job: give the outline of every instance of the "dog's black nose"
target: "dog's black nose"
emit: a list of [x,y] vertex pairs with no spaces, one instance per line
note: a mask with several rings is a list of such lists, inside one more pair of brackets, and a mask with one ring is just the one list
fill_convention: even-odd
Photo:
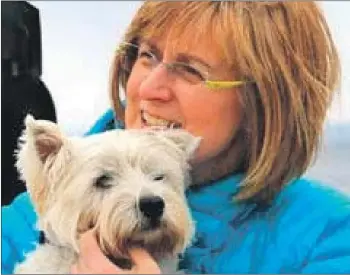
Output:
[[139,208],[143,215],[152,220],[158,220],[162,216],[165,204],[162,198],[158,196],[148,196],[146,197],[141,197],[139,201]]

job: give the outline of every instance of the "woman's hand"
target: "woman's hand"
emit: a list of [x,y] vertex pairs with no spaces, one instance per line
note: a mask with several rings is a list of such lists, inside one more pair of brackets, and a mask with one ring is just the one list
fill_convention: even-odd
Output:
[[80,254],[77,262],[72,266],[71,271],[72,274],[159,274],[161,273],[160,269],[157,264],[151,256],[145,250],[138,248],[132,249],[129,251],[133,265],[132,269],[126,270],[120,268],[112,263],[102,252],[97,242],[93,231],[91,230],[82,235],[79,242],[80,250]]

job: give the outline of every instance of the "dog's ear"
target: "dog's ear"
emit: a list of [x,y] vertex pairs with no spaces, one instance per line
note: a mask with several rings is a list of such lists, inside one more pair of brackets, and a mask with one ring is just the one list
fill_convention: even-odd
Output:
[[[63,145],[67,143],[67,139],[61,132],[56,124],[52,122],[44,120],[35,120],[31,115],[27,115],[24,122],[25,128],[23,133],[19,140],[19,145],[16,153],[17,159],[16,165],[21,178],[25,183],[37,212],[41,216],[46,210],[46,205],[49,193],[50,195],[51,181],[53,177],[59,177],[67,164],[69,159],[69,151],[65,149],[63,151]],[[58,166],[54,164],[58,162]]]
[[44,120],[35,120],[31,115],[27,115],[25,119],[25,133],[27,142],[32,142],[38,156],[40,160],[44,163],[49,156],[56,155],[62,146],[63,142],[63,137],[56,123]]
[[193,135],[186,131],[178,129],[169,129],[167,130],[162,132],[162,136],[163,135],[174,143],[179,148],[185,153],[187,158],[188,158],[192,157],[195,151],[198,147],[200,143],[202,138],[193,136]]

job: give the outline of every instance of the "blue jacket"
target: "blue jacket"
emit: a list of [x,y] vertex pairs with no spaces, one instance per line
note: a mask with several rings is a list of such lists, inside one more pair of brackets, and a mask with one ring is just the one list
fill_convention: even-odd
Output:
[[[350,274],[350,198],[313,180],[299,179],[286,186],[276,199],[271,207],[266,210],[259,210],[252,204],[245,203],[237,204],[232,202],[232,196],[237,189],[241,176],[237,175],[232,175],[214,184],[188,190],[187,195],[193,217],[196,222],[196,236],[192,246],[187,250],[181,261],[181,267],[189,273],[337,273]],[[25,253],[33,249],[38,239],[39,234],[35,228],[36,216],[27,193],[23,193],[17,197],[11,205],[2,208],[2,273],[12,273],[15,263],[22,261]],[[113,113],[109,110],[93,127],[88,134],[100,132],[113,127]]]

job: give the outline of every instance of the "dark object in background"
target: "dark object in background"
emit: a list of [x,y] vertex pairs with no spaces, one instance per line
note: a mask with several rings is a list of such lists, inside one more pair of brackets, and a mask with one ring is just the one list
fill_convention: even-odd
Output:
[[2,62],[6,61],[10,64],[7,64],[6,73],[9,73],[14,76],[25,74],[29,74],[35,77],[40,77],[42,73],[41,46],[41,33],[39,13],[38,9],[31,5],[25,1],[1,1],[1,24],[2,28],[1,39],[1,52]]
[[25,187],[24,183],[20,181],[15,165],[15,158],[14,153],[17,148],[18,139],[24,128],[24,118],[29,113],[33,115],[36,119],[45,119],[57,122],[55,107],[50,93],[41,79],[42,68],[41,51],[41,34],[39,13],[38,9],[27,2],[23,1],[2,1],[1,4],[1,74],[1,127],[2,132],[1,141],[1,187],[2,191],[1,200],[2,205],[9,204],[17,194],[25,191]]

